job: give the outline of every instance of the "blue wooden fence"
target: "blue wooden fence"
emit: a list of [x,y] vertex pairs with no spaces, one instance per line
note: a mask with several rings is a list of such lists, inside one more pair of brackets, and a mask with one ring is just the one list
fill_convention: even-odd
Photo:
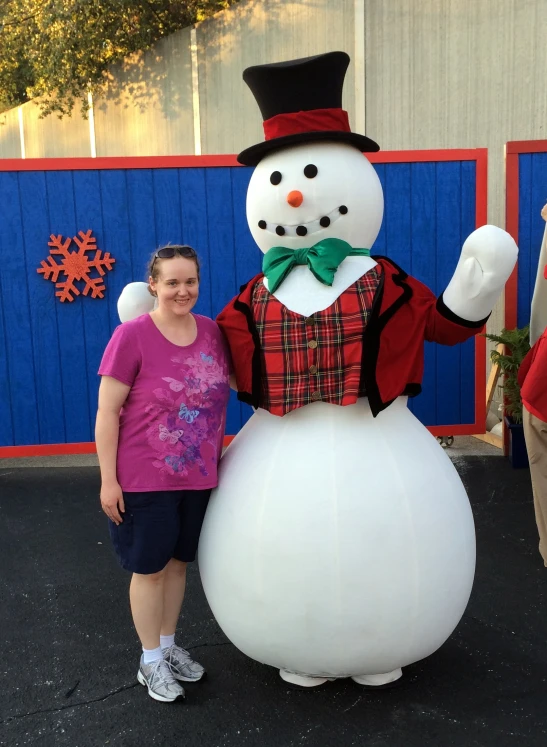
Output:
[[[202,262],[202,277],[197,312],[214,317],[243,283],[260,270],[262,256],[249,234],[245,214],[246,192],[251,170],[243,167],[190,167],[138,168],[133,158],[129,168],[62,168],[51,170],[0,170],[0,446],[92,442],[98,385],[97,371],[103,350],[118,321],[116,303],[123,287],[130,281],[143,280],[148,256],[159,244],[185,242],[197,248]],[[456,265],[462,243],[476,225],[476,164],[475,160],[415,162],[408,153],[408,162],[375,164],[385,192],[385,219],[372,253],[387,255],[438,293],[445,288]],[[450,349],[427,344],[423,394],[411,403],[414,411],[427,426],[475,422],[475,350],[473,340]],[[105,299],[78,296],[71,304],[58,302],[54,286],[35,271],[47,256],[50,233],[70,237],[91,228],[100,248],[116,257],[115,269],[107,274]],[[227,433],[234,434],[249,417],[251,410],[232,396],[229,408]]]
[[[546,225],[540,216],[541,209],[547,202],[547,141],[544,141],[543,148],[544,152],[515,152],[508,156],[508,167],[510,159],[517,159],[516,168],[516,177],[518,181],[518,204],[511,202],[511,193],[508,189],[508,220],[512,211],[516,213],[518,224],[516,240],[519,247],[518,271],[517,275],[518,291],[516,302],[516,325],[520,328],[529,324],[531,303],[535,285],[540,249]],[[520,147],[527,148],[524,142]]]

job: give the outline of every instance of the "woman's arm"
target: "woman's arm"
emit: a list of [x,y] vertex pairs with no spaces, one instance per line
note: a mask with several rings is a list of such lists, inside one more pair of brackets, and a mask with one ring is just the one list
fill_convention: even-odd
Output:
[[111,520],[118,524],[122,521],[121,513],[125,511],[122,491],[117,479],[116,466],[119,430],[119,417],[120,411],[130,391],[130,386],[124,384],[113,377],[102,376],[99,390],[99,401],[95,431],[95,437],[101,475],[101,503],[103,510]]

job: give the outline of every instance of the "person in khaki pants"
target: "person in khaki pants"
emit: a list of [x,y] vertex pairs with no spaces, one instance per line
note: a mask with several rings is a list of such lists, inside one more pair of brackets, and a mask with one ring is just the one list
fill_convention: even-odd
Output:
[[[547,568],[547,330],[546,326],[547,296],[546,282],[547,278],[547,227],[541,250],[532,308],[530,331],[530,340],[532,347],[520,366],[518,377],[523,405],[523,425],[530,466],[536,521],[540,538],[539,551]],[[542,218],[547,221],[547,204],[541,211]]]

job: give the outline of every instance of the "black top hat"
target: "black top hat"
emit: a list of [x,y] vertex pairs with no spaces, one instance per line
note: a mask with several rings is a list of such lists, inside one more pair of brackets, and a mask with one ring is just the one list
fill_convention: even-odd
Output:
[[239,162],[245,165],[256,165],[267,153],[285,146],[308,141],[331,140],[351,144],[363,152],[375,152],[379,150],[378,144],[366,136],[351,132],[347,112],[342,109],[342,91],[345,74],[350,61],[349,56],[343,52],[331,52],[315,56],[284,62],[248,67],[243,74],[243,78],[251,90],[261,110],[266,140],[243,151],[237,157]]

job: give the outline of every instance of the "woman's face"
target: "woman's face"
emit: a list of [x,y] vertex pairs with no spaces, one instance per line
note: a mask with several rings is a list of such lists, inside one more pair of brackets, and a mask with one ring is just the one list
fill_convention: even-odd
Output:
[[159,270],[158,278],[154,281],[152,277],[148,278],[150,287],[157,295],[159,309],[181,317],[187,315],[194,306],[198,298],[199,288],[199,283],[196,263],[191,259],[178,256],[170,259],[156,259],[156,266]]

